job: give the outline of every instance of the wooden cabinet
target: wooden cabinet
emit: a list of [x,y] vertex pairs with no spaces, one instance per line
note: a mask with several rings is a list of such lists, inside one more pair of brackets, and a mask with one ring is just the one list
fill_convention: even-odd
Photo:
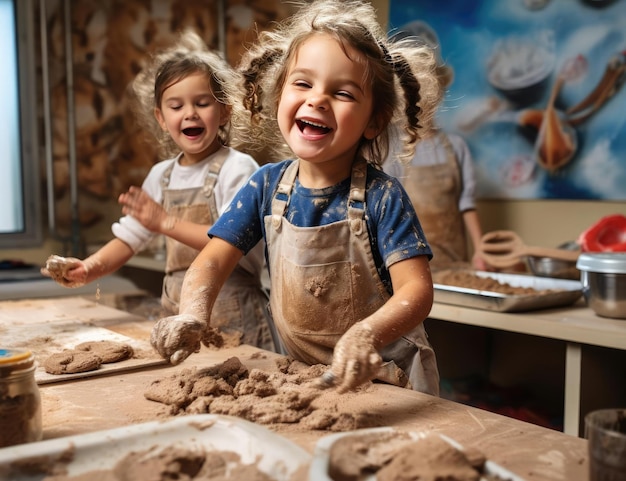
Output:
[[426,323],[426,329],[436,352],[442,378],[457,378],[470,375],[481,375],[498,385],[509,386],[522,385],[533,394],[533,398],[551,411],[558,410],[562,415],[564,432],[571,435],[584,436],[583,416],[593,409],[626,406],[626,320],[602,318],[585,306],[582,300],[573,307],[521,313],[502,313],[438,303],[437,298]]

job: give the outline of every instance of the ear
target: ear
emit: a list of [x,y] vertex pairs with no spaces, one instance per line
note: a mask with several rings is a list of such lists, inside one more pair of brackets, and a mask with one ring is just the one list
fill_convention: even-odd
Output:
[[382,130],[380,123],[380,119],[373,115],[369,122],[364,131],[363,135],[366,139],[371,140],[378,136]]
[[154,115],[156,119],[163,131],[167,131],[167,129],[164,117],[162,112],[160,108],[155,108],[154,111]]
[[225,125],[230,121],[231,117],[232,110],[232,106],[219,103],[221,107],[220,112],[220,126],[224,126]]

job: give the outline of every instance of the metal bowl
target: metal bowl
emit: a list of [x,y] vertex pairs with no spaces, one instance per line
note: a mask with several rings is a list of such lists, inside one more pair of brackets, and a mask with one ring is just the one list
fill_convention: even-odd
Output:
[[611,318],[626,319],[626,253],[584,253],[579,256],[576,266],[581,272],[582,291],[587,304],[597,315]]
[[581,275],[580,271],[576,267],[576,261],[569,261],[545,257],[527,256],[526,260],[528,268],[534,276],[544,277],[579,280]]

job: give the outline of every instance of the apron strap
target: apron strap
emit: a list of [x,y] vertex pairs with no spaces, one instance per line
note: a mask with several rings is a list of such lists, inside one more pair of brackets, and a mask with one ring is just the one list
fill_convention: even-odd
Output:
[[207,198],[213,195],[214,188],[217,182],[219,174],[227,158],[228,158],[229,150],[222,146],[213,156],[210,162],[208,171],[203,188],[203,193]]
[[360,235],[364,230],[365,196],[365,192],[367,176],[367,163],[364,158],[359,158],[353,165],[351,176],[351,183],[348,204],[348,217],[351,231],[356,235]]
[[162,176],[161,175],[160,183],[162,191],[165,191],[169,185],[171,177],[171,174],[175,165],[178,160],[183,154],[181,152],[176,158],[164,172]]
[[272,225],[276,230],[280,227],[284,213],[285,213],[290,199],[290,194],[298,172],[299,164],[299,160],[294,160],[287,168],[284,172],[282,177],[279,182],[278,187],[272,201],[271,210],[272,208]]
[[[202,190],[203,193],[208,200],[214,195],[214,189],[218,179],[219,174],[229,154],[229,149],[222,147],[213,155],[213,157],[210,161],[209,167]],[[215,221],[219,216],[217,209],[216,202],[208,202],[212,217]]]

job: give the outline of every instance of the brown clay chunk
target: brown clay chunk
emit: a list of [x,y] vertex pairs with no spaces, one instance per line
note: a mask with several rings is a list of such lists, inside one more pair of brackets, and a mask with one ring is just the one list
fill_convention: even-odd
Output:
[[413,439],[407,433],[391,432],[389,433],[373,433],[339,438],[330,447],[328,473],[333,481],[359,481],[374,475],[378,481],[479,481],[483,470],[484,456],[480,456],[478,451],[473,452],[470,460],[465,452],[459,450],[437,435],[429,435],[421,439]]
[[85,372],[95,370],[100,367],[102,360],[97,354],[87,351],[68,350],[50,355],[44,362],[44,367],[47,373],[52,374],[65,374]]
[[398,451],[389,464],[381,468],[377,475],[378,481],[434,481],[438,480],[455,481],[478,481],[481,476],[480,472],[474,469],[463,452],[455,448],[438,436],[432,435],[405,446]]
[[333,444],[329,452],[329,462],[328,473],[333,481],[359,481],[377,472],[394,457],[404,445],[415,442],[408,434],[393,432],[387,433],[373,433],[354,436],[348,436],[337,439]]
[[106,340],[100,341],[90,341],[84,342],[75,346],[75,350],[93,352],[102,359],[102,363],[112,363],[122,361],[132,357],[133,353],[133,348],[126,343]]

